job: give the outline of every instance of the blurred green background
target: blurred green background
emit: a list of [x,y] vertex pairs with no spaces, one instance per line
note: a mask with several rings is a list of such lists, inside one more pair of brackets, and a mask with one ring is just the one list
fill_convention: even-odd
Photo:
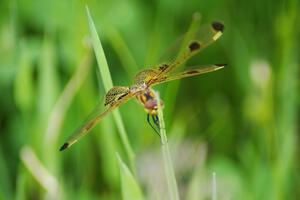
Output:
[[[153,66],[169,45],[187,30],[195,12],[201,13],[203,25],[216,20],[224,22],[225,30],[222,38],[190,61],[188,65],[218,63],[228,63],[228,68],[198,77],[173,82],[156,87],[165,103],[164,117],[181,199],[211,199],[212,172],[216,173],[218,199],[300,199],[299,139],[298,135],[299,95],[299,2],[295,0],[278,1],[264,0],[243,1],[233,0],[221,1],[215,0],[165,1],[129,1],[113,0],[109,1],[23,0],[2,0],[0,6],[0,199],[122,199],[117,152],[126,164],[130,165],[113,119],[110,115],[94,129],[90,135],[64,152],[58,152],[59,147],[69,135],[84,119],[105,94],[94,54],[89,45],[89,31],[85,5],[88,5],[100,37],[115,85],[130,85],[135,73],[144,68]],[[146,199],[167,199],[165,177],[161,159],[160,140],[147,123],[144,109],[133,100],[119,108],[130,143],[135,153],[135,177]]]

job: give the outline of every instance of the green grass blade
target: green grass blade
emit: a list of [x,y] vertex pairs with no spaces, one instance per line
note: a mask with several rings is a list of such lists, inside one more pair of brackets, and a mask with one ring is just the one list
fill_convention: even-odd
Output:
[[[173,200],[179,200],[179,195],[176,180],[171,158],[170,151],[169,152],[168,142],[166,134],[165,126],[162,109],[161,110],[161,106],[158,102],[158,113],[160,128],[161,143],[163,158],[164,165],[167,182],[168,186],[169,194],[169,198]],[[157,98],[157,101],[160,102],[159,94],[156,94]]]
[[212,174],[212,200],[217,200],[217,187],[216,174],[214,171]]
[[87,6],[86,8],[86,12],[87,12],[89,26],[91,37],[93,47],[94,51],[97,61],[103,84],[106,91],[107,91],[113,87],[113,84],[109,69],[108,65],[103,48],[99,37],[93,20],[89,10]]
[[18,173],[16,181],[16,185],[15,200],[26,200],[26,190],[27,178],[29,175],[25,172],[23,171],[27,170],[25,168],[21,168]]
[[48,169],[46,167],[39,159],[33,149],[29,146],[25,146],[21,149],[20,154],[20,158],[24,165],[40,186],[46,190],[48,196],[53,199],[61,199],[63,190],[62,192],[61,188],[60,183],[56,177],[52,175]]
[[82,59],[81,63],[79,65],[69,81],[68,82],[64,89],[61,93],[52,110],[48,121],[44,140],[45,144],[47,144],[56,148],[58,138],[61,131],[62,126],[65,119],[65,116],[77,92],[89,73],[91,68],[91,49],[89,48]]
[[20,51],[19,66],[16,75],[14,87],[14,92],[16,104],[21,111],[26,111],[31,109],[33,105],[34,87],[34,82],[32,78],[33,74],[33,68],[32,57],[31,57],[29,48],[27,47],[27,43],[24,41],[22,41],[20,47]]
[[121,159],[119,155],[117,153],[117,158],[119,162],[120,170],[121,185],[122,193],[122,199],[125,200],[131,200],[135,199],[140,200],[144,199],[143,195],[138,183],[137,182],[134,178],[134,177],[126,165]]
[[[97,32],[96,28],[89,10],[86,6],[86,11],[87,13],[90,31],[91,35],[92,43],[96,57],[101,76],[106,92],[113,87],[113,84],[109,69],[103,49],[99,38]],[[113,112],[113,114],[117,127],[119,131],[120,137],[124,146],[130,162],[131,167],[135,172],[135,155],[133,151],[127,136],[126,130],[122,119],[120,114],[118,110],[117,110]]]
[[277,90],[278,94],[277,99],[277,120],[276,129],[278,143],[277,148],[277,159],[273,168],[274,184],[274,189],[277,199],[291,199],[294,194],[290,193],[293,190],[288,186],[292,177],[296,174],[292,171],[296,164],[295,162],[299,157],[296,149],[299,143],[296,143],[299,132],[299,98],[297,102],[297,95],[299,95],[299,55],[297,41],[298,37],[295,33],[293,26],[297,26],[298,22],[297,17],[296,0],[294,3],[290,2],[287,6],[288,10],[282,13],[277,20],[278,26],[287,27],[284,29],[277,28],[277,35],[280,46],[280,59],[277,83]]

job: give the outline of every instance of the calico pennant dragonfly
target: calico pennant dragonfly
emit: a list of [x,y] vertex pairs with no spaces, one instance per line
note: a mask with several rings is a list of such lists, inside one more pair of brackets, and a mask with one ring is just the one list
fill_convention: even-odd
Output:
[[[177,72],[173,71],[185,63],[189,59],[220,38],[224,30],[224,25],[220,22],[213,22],[212,24],[205,26],[199,28],[186,44],[179,56],[172,62],[161,64],[153,68],[143,70],[135,76],[133,85],[129,87],[123,86],[115,86],[108,91],[105,97],[104,107],[105,106],[104,111],[101,111],[96,107],[86,122],[76,130],[62,146],[61,145],[60,151],[67,149],[88,133],[92,129],[108,114],[131,99],[136,98],[143,106],[148,114],[147,115],[147,119],[150,125],[152,126],[149,119],[151,116],[155,124],[158,125],[157,101],[155,97],[155,93],[151,86],[153,86],[171,81],[194,76],[218,70],[224,68],[227,64],[218,64],[202,66],[198,66],[193,69]],[[162,101],[158,102],[163,105]]]

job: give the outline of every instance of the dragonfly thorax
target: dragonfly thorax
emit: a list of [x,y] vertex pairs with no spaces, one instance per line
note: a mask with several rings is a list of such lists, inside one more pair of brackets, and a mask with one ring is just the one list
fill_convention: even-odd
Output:
[[[158,103],[157,99],[155,95],[155,93],[152,89],[148,88],[149,89],[144,90],[144,92],[136,96],[137,100],[143,105],[147,113],[149,113],[151,115],[157,115]],[[160,100],[161,108],[164,105],[162,100]]]

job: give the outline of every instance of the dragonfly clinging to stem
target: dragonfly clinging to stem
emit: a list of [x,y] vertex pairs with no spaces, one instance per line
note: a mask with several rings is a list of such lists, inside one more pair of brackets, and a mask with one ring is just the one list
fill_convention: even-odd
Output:
[[133,85],[129,87],[123,86],[115,86],[108,91],[106,95],[104,104],[105,108],[103,112],[96,107],[86,122],[76,130],[62,146],[61,145],[60,151],[64,150],[75,143],[89,132],[93,128],[108,114],[132,98],[136,98],[143,106],[147,113],[147,120],[152,128],[156,129],[150,122],[150,116],[156,126],[159,126],[158,120],[157,106],[159,102],[163,106],[163,101],[157,102],[152,86],[171,81],[194,76],[218,70],[224,68],[227,64],[218,64],[201,66],[191,69],[175,73],[174,70],[183,64],[189,59],[196,54],[220,38],[224,30],[224,25],[220,22],[214,22],[207,26],[200,27],[186,44],[182,53],[172,62],[164,64],[161,64],[153,68],[143,70],[135,76]]

